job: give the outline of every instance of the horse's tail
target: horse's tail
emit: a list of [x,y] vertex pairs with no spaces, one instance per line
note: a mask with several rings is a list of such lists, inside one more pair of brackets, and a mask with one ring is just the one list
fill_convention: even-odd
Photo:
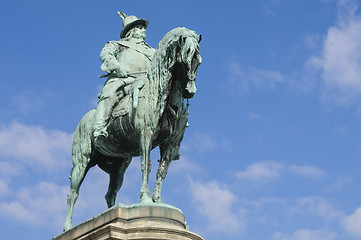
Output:
[[85,114],[84,116],[79,123],[76,129],[73,137],[72,148],[72,156],[73,166],[80,164],[84,167],[88,165],[89,161],[91,160],[92,148],[92,131],[94,119],[95,109],[94,109]]

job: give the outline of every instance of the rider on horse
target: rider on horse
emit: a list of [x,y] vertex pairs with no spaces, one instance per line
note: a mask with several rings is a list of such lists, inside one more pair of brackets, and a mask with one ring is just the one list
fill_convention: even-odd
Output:
[[[108,133],[106,127],[114,107],[127,95],[131,95],[136,87],[135,92],[144,85],[143,81],[147,73],[146,71],[153,57],[155,50],[144,41],[146,36],[146,29],[149,23],[146,19],[139,19],[135,16],[128,16],[121,12],[117,12],[123,20],[123,28],[121,32],[119,41],[110,41],[105,45],[100,54],[100,58],[103,63],[101,66],[101,70],[107,73],[108,78],[99,96],[99,101],[96,109],[95,118],[93,129],[94,142],[97,147],[101,145],[104,140],[108,137]],[[138,82],[138,84],[133,83]]]

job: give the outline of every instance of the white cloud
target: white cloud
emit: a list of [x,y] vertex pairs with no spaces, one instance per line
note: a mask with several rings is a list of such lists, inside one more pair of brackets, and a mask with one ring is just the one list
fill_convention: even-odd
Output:
[[208,228],[209,230],[214,232],[233,233],[240,233],[245,231],[246,226],[246,222],[242,218],[246,213],[242,208],[236,209],[235,204],[237,201],[236,195],[227,189],[226,185],[222,185],[216,181],[208,182],[204,183],[200,182],[195,182],[191,181],[190,189],[193,200],[196,206],[196,208],[199,213],[207,218]]
[[262,10],[266,15],[275,16],[276,14],[275,10],[274,9],[277,5],[281,5],[280,0],[272,0],[272,1],[266,4],[263,4],[262,6]]
[[[281,84],[288,87],[297,93],[302,92],[308,92],[317,87],[321,87],[322,97],[323,101],[331,101],[344,104],[361,99],[361,15],[357,15],[358,6],[356,1],[350,0],[338,0],[338,16],[336,24],[328,29],[326,36],[316,35],[308,35],[304,37],[304,42],[305,48],[314,51],[322,45],[321,53],[310,57],[305,62],[303,71],[291,71],[291,73],[286,73],[275,70],[267,70],[254,67],[249,67],[241,66],[237,61],[231,61],[227,64],[229,75],[228,82],[231,90],[236,94],[242,95],[247,93],[253,88],[260,88],[273,89]],[[315,79],[321,78],[320,84]],[[269,11],[266,7],[264,10]]]
[[355,236],[361,237],[361,207],[360,207],[356,209],[354,213],[348,216],[344,217],[341,221],[341,223],[344,227],[347,233],[348,233]]
[[320,41],[320,36],[318,35],[308,35],[304,37],[304,42],[306,49],[314,50],[317,49],[318,46]]
[[22,114],[27,115],[30,113],[38,111],[43,107],[45,102],[44,99],[39,98],[39,96],[44,96],[48,94],[44,93],[40,94],[38,92],[36,93],[29,91],[25,91],[27,92],[22,92],[13,97],[12,100],[15,105]]
[[303,229],[299,229],[297,230],[291,234],[286,234],[278,232],[273,235],[273,239],[276,240],[332,240],[336,238],[337,237],[337,233],[324,230],[315,230]]
[[[54,183],[42,180],[37,183],[33,183],[34,176],[29,180],[29,167],[41,173],[60,172],[71,165],[71,144],[72,134],[56,130],[48,130],[38,126],[29,126],[15,122],[8,125],[0,124],[0,195],[4,196],[0,201],[0,210],[2,219],[7,219],[38,226],[42,226],[46,225],[61,230],[65,218],[66,210],[66,197],[69,186],[61,186]],[[66,181],[67,175],[63,175]],[[16,188],[21,184],[22,188]],[[17,178],[21,175],[21,179]],[[54,175],[55,178],[59,176]]]
[[352,178],[338,178],[336,179],[334,184],[326,188],[325,191],[329,192],[337,190],[340,190],[344,188],[345,186],[350,185],[354,182],[353,181]]
[[305,165],[301,166],[297,165],[291,165],[290,167],[289,165],[289,170],[294,173],[305,177],[314,178],[321,178],[326,175],[325,174],[321,169],[314,167]]
[[[69,183],[67,180],[65,185],[61,185],[51,182],[43,181],[31,185],[28,187],[23,187],[19,189],[12,189],[12,194],[5,195],[0,201],[0,205],[1,219],[11,220],[22,224],[25,223],[33,226],[51,228],[59,232],[62,230],[66,215],[67,209],[67,193],[69,190]],[[107,190],[109,178],[108,175],[99,169],[94,168],[87,175],[80,189],[79,198],[75,205],[73,215],[73,226],[74,226],[94,216],[107,209],[106,202],[104,196]],[[120,191],[117,198],[118,202],[129,204],[134,202],[138,195],[134,195],[131,201],[124,191]],[[66,180],[66,175],[63,179]],[[1,189],[1,180],[0,187]]]
[[316,196],[309,196],[307,197],[299,198],[295,200],[295,204],[293,208],[290,209],[290,212],[296,214],[317,216],[327,220],[334,220],[340,218],[342,215],[342,213],[334,209],[334,208],[331,203],[325,200],[324,198]]
[[10,192],[10,190],[7,183],[3,180],[0,178],[0,197],[1,197]]
[[305,65],[312,66],[321,70],[324,84],[323,95],[325,100],[329,100],[336,101],[340,103],[347,103],[361,96],[361,17],[356,14],[357,7],[353,1],[345,0],[339,2],[338,20],[336,26],[330,27],[327,34],[323,47],[322,54],[318,56],[311,57]]
[[261,118],[262,117],[258,114],[253,112],[250,112],[249,115],[248,119],[251,121],[257,120]]
[[246,167],[245,171],[239,171],[234,175],[240,179],[244,179],[252,181],[262,181],[271,179],[275,179],[279,178],[283,174],[289,173],[297,175],[308,178],[312,178],[315,179],[324,177],[326,175],[324,171],[318,168],[312,166],[304,165],[292,165],[288,166],[274,161],[265,161],[263,162],[257,162],[250,165]]
[[[39,226],[45,225],[61,231],[66,212],[66,196],[69,187],[58,185],[47,180],[34,183],[35,178],[43,179],[42,175],[36,176],[29,175],[31,169],[45,174],[47,173],[56,174],[51,176],[52,179],[59,177],[57,174],[61,172],[71,165],[71,144],[72,134],[57,130],[49,130],[39,126],[30,126],[15,122],[8,125],[0,124],[0,196],[1,194],[0,206],[1,218],[14,221]],[[68,175],[63,175],[65,181]],[[19,185],[23,187],[18,188]]]
[[[13,177],[18,175],[25,171],[22,165],[16,162],[12,162],[0,161],[0,177],[2,177],[4,181],[10,182]],[[1,157],[1,152],[0,155]]]
[[285,220],[293,223],[298,222],[305,222],[305,218],[308,224],[312,221],[317,225],[320,221],[326,224],[337,223],[345,215],[333,206],[333,204],[322,197],[318,196],[305,196],[307,197],[288,199],[290,198],[261,198],[253,200],[248,200],[244,199],[240,200],[243,206],[245,206],[248,212],[248,217],[249,221],[253,221],[265,223],[269,226],[274,225],[279,227]]
[[249,180],[254,181],[261,181],[265,180],[274,179],[280,177],[280,174],[284,167],[282,164],[276,162],[270,161],[266,162],[260,162],[254,163],[250,165],[243,171],[237,172],[236,175],[237,178]]
[[[106,192],[108,188],[109,180],[108,174],[103,171],[97,166],[91,169],[86,176],[81,186],[78,200],[75,205],[74,214],[74,223],[75,225],[77,220],[81,222],[107,209],[106,201],[104,197]],[[125,176],[124,181],[116,200],[121,203],[127,204],[129,203],[128,199],[133,196],[123,196],[124,190],[129,182]],[[135,195],[134,198],[138,197],[138,195]],[[132,172],[136,169],[131,169]]]
[[13,219],[33,225],[46,225],[61,229],[64,220],[66,208],[66,195],[68,188],[64,186],[60,186],[49,182],[41,182],[31,188],[21,188],[16,194],[16,201],[0,201],[0,211],[3,217],[9,219]]
[[182,143],[181,147],[181,151],[186,151],[195,150],[199,152],[209,151],[214,150],[217,148],[229,149],[229,143],[227,140],[223,140],[213,132],[209,132],[203,133],[199,132],[195,132],[190,136],[188,137],[186,141]]
[[23,164],[33,166],[36,168],[40,167],[43,168],[55,168],[61,166],[66,166],[67,162],[71,162],[71,144],[72,134],[71,134],[57,130],[48,130],[38,126],[29,126],[15,122],[7,126],[4,125],[0,126],[0,158],[5,159],[9,158]]
[[247,199],[241,199],[240,201],[242,206],[246,209],[247,213],[247,221],[249,226],[263,224],[268,227],[272,226],[275,227],[279,227],[281,223],[281,219],[280,217],[281,213],[288,209],[288,204],[290,200],[282,198],[270,197],[269,198]]
[[262,11],[267,15],[274,16],[276,15],[275,11],[273,10],[268,6],[267,5],[263,5],[262,7]]
[[237,94],[242,95],[248,92],[252,87],[272,89],[276,87],[277,84],[287,82],[287,77],[277,71],[258,69],[260,68],[245,67],[241,67],[240,64],[235,61],[233,61],[228,64],[228,69],[230,72],[230,76],[228,80],[230,85],[232,86],[233,91]]
[[[328,239],[336,239],[337,235],[342,233],[339,228],[335,228],[340,221],[343,220],[343,225],[349,228],[349,234],[354,230],[353,235],[360,236],[356,234],[361,234],[360,228],[361,216],[361,208],[347,218],[344,218],[344,213],[335,208],[332,203],[326,200],[325,198],[317,196],[306,196],[308,197],[290,199],[288,198],[261,198],[253,200],[240,199],[241,203],[247,211],[247,220],[250,227],[260,223],[264,224],[268,227],[273,226],[278,229],[286,229],[291,227],[298,226],[299,229],[293,232],[278,232],[274,234],[272,239],[279,240],[301,240],[305,239],[309,240]],[[321,229],[301,229],[303,226],[299,224],[306,224],[308,226],[312,225],[317,226],[321,224]],[[333,229],[329,230],[332,225]]]
[[187,157],[181,156],[180,160],[174,161],[171,162],[169,169],[170,172],[180,174],[197,172],[201,172],[204,170],[195,162],[191,162]]
[[200,133],[197,132],[193,134],[191,139],[190,140],[192,147],[197,149],[199,151],[206,151],[214,149],[217,145],[217,144],[216,140],[209,135],[210,134]]

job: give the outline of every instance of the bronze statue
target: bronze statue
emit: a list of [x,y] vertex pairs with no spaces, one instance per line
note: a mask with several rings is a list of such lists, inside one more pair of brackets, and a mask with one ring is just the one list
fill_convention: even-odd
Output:
[[[102,91],[97,109],[90,110],[81,120],[74,134],[72,151],[73,165],[70,176],[71,187],[68,196],[68,210],[64,230],[70,230],[73,208],[78,196],[80,186],[90,168],[97,165],[110,175],[109,187],[105,197],[108,207],[112,207],[115,203],[116,195],[122,185],[124,173],[134,156],[141,156],[142,184],[140,192],[140,203],[161,203],[161,187],[171,161],[179,159],[179,148],[187,125],[188,113],[188,106],[184,104],[184,99],[192,98],[196,91],[195,82],[198,67],[202,60],[200,55],[199,44],[201,36],[192,31],[185,28],[176,28],[167,33],[154,51],[144,42],[145,32],[148,22],[144,19],[139,19],[134,16],[127,16],[123,13],[118,13],[123,19],[123,28],[120,41],[110,41],[101,52],[102,68],[107,74],[108,79]],[[148,182],[149,173],[151,168],[150,151],[159,145],[161,157],[152,196],[149,191]]]

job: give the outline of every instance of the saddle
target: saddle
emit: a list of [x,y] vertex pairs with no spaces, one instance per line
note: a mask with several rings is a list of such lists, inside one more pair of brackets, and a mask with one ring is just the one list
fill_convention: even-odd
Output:
[[123,95],[115,106],[111,114],[112,118],[120,117],[125,115],[129,113],[131,107],[134,109],[136,109],[138,105],[139,91],[144,87],[145,83],[146,76],[141,76],[136,79],[133,83],[126,86],[125,86],[117,91],[119,95]]

